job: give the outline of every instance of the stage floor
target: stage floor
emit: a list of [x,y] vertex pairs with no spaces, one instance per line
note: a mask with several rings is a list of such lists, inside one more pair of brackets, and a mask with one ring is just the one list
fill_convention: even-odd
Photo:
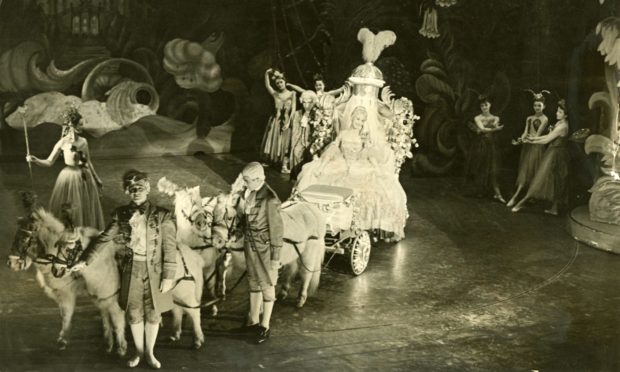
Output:
[[[191,334],[187,328],[180,342],[172,343],[166,340],[170,332],[170,318],[165,316],[156,351],[164,370],[224,370],[259,371],[264,369],[288,371],[353,370],[558,370],[620,370],[620,257],[575,242],[564,230],[565,218],[545,215],[535,205],[513,215],[508,208],[494,201],[463,196],[459,178],[415,178],[401,177],[408,196],[409,217],[405,240],[395,244],[382,244],[373,249],[368,270],[357,278],[346,273],[343,267],[332,261],[322,277],[320,291],[299,311],[292,298],[276,303],[272,324],[272,337],[263,345],[253,345],[229,332],[240,325],[248,308],[246,283],[242,283],[220,307],[219,317],[202,316],[207,341],[201,350],[191,350]],[[104,353],[100,318],[94,306],[85,298],[79,301],[69,348],[60,352],[54,347],[61,320],[55,305],[36,284],[33,271],[12,274],[4,265],[0,267],[0,371],[43,370],[81,371],[104,370],[127,370],[121,359]],[[105,184],[103,203],[106,214],[125,201],[120,186],[120,175],[131,166],[150,173],[153,181],[164,175],[176,183],[201,186],[203,195],[227,189],[245,163],[244,156],[207,155],[198,157],[174,157],[122,160],[97,160],[96,167]],[[4,261],[12,240],[16,217],[22,214],[15,191],[31,188],[26,164],[0,163],[0,203],[5,223],[0,226],[1,255]],[[35,167],[33,189],[47,202],[60,166],[49,169]],[[267,179],[284,200],[292,187],[282,175],[270,170]],[[155,199],[169,206],[169,201],[154,191]]]

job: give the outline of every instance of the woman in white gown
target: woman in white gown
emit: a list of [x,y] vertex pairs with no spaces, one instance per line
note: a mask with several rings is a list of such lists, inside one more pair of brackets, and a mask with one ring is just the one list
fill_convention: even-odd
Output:
[[86,226],[103,230],[105,226],[100,200],[99,190],[102,186],[102,182],[95,170],[90,159],[89,149],[87,140],[79,135],[83,125],[81,116],[76,109],[70,108],[66,115],[66,121],[63,126],[62,138],[57,142],[47,159],[40,159],[33,155],[28,155],[26,160],[40,166],[51,167],[62,154],[65,166],[58,176],[49,201],[49,208],[54,215],[60,216],[63,209],[63,204],[71,204],[71,218],[77,226]]
[[406,199],[406,195],[398,179],[398,174],[394,171],[393,154],[387,142],[380,140],[376,141],[370,136],[367,109],[362,106],[357,106],[351,112],[349,124],[325,150],[321,156],[304,166],[298,178],[296,189],[301,191],[311,185],[318,184],[345,187],[353,189],[358,195],[356,204],[359,227],[365,230],[378,230],[382,238],[386,240],[401,240],[404,236],[404,227],[408,216]]

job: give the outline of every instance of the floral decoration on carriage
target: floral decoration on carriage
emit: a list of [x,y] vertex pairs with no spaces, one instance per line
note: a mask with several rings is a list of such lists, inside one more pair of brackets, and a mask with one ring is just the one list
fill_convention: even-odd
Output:
[[329,95],[322,96],[314,110],[310,120],[313,131],[310,153],[314,155],[320,155],[337,136],[340,131],[347,128],[347,114],[351,114],[354,105],[366,107],[377,113],[377,123],[364,133],[372,138],[385,139],[390,146],[394,153],[394,171],[398,174],[406,158],[413,158],[412,149],[420,146],[414,136],[413,125],[420,117],[414,114],[414,109],[412,101],[406,97],[395,98],[389,86],[384,86],[383,74],[374,64],[383,49],[393,44],[397,38],[392,31],[383,31],[375,35],[364,27],[358,34],[358,40],[363,43],[363,56],[365,63],[356,68],[346,82],[344,93],[336,98]]

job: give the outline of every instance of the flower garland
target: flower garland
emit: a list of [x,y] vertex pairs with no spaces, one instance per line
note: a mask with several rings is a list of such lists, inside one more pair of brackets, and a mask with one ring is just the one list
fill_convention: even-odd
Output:
[[413,105],[411,101],[403,96],[401,98],[392,102],[392,109],[395,115],[391,126],[387,128],[387,139],[395,156],[395,173],[399,173],[402,165],[407,158],[413,158],[411,150],[412,146],[418,149],[419,145],[413,134],[413,123],[421,117],[413,114]]
[[325,115],[322,109],[315,108],[311,111],[309,123],[312,129],[312,142],[310,146],[310,153],[313,155],[319,155],[322,150],[330,143],[332,142],[334,132],[333,123],[333,118]]

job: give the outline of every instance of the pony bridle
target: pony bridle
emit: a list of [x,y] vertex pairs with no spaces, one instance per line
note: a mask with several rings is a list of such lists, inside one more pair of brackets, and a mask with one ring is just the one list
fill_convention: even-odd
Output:
[[[238,217],[236,213],[231,217],[229,215],[229,207],[225,205],[225,211],[223,215],[222,222],[216,224],[216,226],[220,226],[225,228],[227,233],[227,242],[234,236],[235,228],[237,221]],[[235,208],[239,202],[238,199],[236,205],[231,208]],[[230,223],[228,222],[230,219]]]
[[52,266],[52,273],[55,277],[59,278],[65,275],[67,268],[71,269],[75,262],[79,257],[80,254],[83,250],[80,240],[77,240],[74,247],[65,249],[61,246],[65,242],[58,242],[57,253],[56,255],[49,254],[42,258],[42,260],[37,260],[38,263],[48,264],[49,262]]
[[[205,209],[191,208],[195,210],[188,215],[185,210],[181,210],[182,215],[201,236],[202,239],[206,241],[210,238],[211,233],[207,236],[202,235],[203,232],[208,231],[212,228],[213,214]],[[204,216],[202,220],[205,223],[199,223],[199,216]]]
[[20,270],[24,269],[28,256],[28,252],[31,251],[31,246],[33,243],[33,239],[35,239],[35,230],[29,230],[21,227],[17,230],[21,233],[25,234],[28,237],[24,240],[19,242],[19,247],[15,250],[15,242],[12,251],[8,254],[7,266],[10,267],[13,262],[19,263]]

